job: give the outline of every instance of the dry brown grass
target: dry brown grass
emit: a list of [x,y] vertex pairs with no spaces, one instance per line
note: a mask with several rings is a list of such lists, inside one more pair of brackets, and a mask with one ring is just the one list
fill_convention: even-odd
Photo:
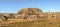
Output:
[[2,20],[0,23],[0,27],[60,27],[60,18],[49,18],[51,19],[45,18],[42,18],[38,19],[9,19],[9,20],[2,23]]

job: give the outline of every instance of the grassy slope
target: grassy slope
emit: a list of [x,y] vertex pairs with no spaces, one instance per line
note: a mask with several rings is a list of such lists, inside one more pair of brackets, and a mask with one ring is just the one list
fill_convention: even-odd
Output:
[[26,19],[25,20],[23,19],[13,19],[13,22],[12,19],[7,21],[8,22],[5,22],[1,24],[0,23],[1,26],[0,27],[59,27],[60,25],[60,19],[58,18],[53,18],[49,19],[45,18],[46,19],[42,18],[40,19],[36,19],[32,20],[34,19],[28,19],[30,20]]

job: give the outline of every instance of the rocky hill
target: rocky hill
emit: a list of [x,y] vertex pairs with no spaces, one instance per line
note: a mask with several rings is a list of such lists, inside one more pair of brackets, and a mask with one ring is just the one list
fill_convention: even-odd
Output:
[[55,13],[57,12],[51,12],[43,13],[41,9],[37,8],[24,8],[21,10],[19,10],[17,14],[11,13],[4,13],[0,14],[0,19],[5,20],[12,19],[16,18],[14,19],[33,19],[46,18],[56,18],[57,17],[60,18],[59,16],[60,14],[60,12]]
[[[0,27],[56,27],[60,27],[60,12],[42,12],[42,10],[38,8],[23,8],[23,9],[18,11],[17,14],[13,13],[0,13]],[[29,26],[27,26],[27,25],[28,25]]]

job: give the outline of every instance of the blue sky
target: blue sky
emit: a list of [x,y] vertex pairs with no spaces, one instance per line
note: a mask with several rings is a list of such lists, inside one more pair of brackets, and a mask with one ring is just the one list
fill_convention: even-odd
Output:
[[3,12],[8,13],[16,13],[23,8],[39,8],[44,12],[49,12],[47,11],[56,12],[60,12],[60,0],[0,0],[0,13],[5,13]]

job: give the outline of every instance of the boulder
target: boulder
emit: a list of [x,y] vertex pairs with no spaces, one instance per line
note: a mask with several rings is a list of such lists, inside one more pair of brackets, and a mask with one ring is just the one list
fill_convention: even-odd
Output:
[[10,14],[8,13],[3,13],[1,17],[2,17],[2,20],[8,20],[10,18]]

